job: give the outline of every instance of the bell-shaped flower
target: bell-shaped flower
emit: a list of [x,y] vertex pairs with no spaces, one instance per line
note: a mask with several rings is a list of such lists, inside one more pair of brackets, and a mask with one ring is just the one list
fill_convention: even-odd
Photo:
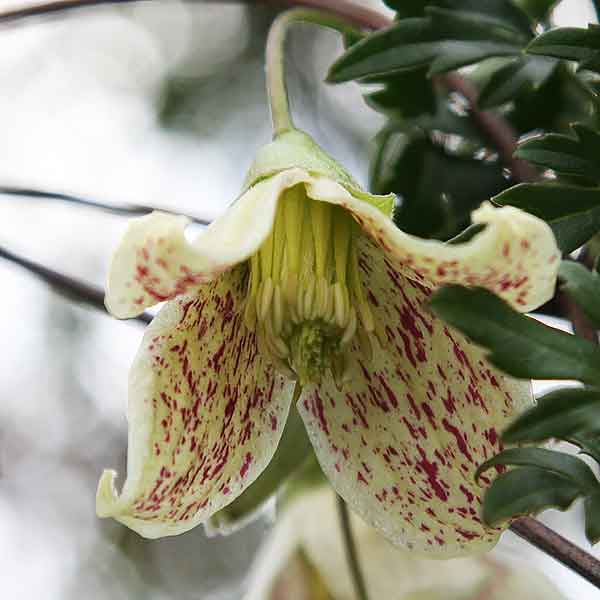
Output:
[[[432,560],[392,546],[375,530],[355,516],[350,520],[360,566],[369,598],[391,600],[559,600],[564,598],[546,578],[529,565],[517,568],[492,555],[458,558],[446,561]],[[321,486],[295,497],[285,505],[275,525],[258,555],[250,575],[244,600],[274,600],[284,598],[299,600],[355,600],[356,597],[337,514],[335,495],[329,486]]]
[[483,352],[428,311],[428,299],[435,288],[448,282],[488,288],[524,312],[535,308],[552,296],[560,256],[551,230],[544,222],[519,210],[485,204],[473,213],[472,220],[486,227],[465,243],[450,244],[416,238],[399,230],[391,219],[394,197],[369,195],[306,135],[292,129],[261,150],[239,199],[191,243],[185,238],[186,218],[157,213],[132,221],[110,266],[106,304],[116,317],[131,317],[157,302],[168,301],[148,328],[130,373],[128,474],[120,495],[115,490],[115,471],[105,471],[98,487],[97,508],[99,516],[111,516],[148,538],[181,533],[208,519],[239,496],[266,467],[276,451],[292,401],[295,381],[302,386],[297,405],[322,468],[336,490],[363,519],[376,527],[392,542],[421,551],[451,556],[492,546],[500,533],[483,525],[479,517],[482,490],[473,478],[477,465],[501,449],[497,433],[531,401],[530,384],[509,379],[486,363]]

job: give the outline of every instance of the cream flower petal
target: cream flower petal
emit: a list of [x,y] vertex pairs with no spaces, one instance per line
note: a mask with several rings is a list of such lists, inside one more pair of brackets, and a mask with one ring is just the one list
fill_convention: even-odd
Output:
[[106,300],[107,307],[112,314],[120,318],[128,318],[139,314],[147,307],[183,294],[195,293],[206,282],[215,279],[218,275],[250,257],[260,246],[272,229],[278,198],[288,182],[284,173],[258,183],[243,194],[224,214],[198,235],[193,242],[187,242],[184,233],[190,221],[186,218],[158,212],[132,220],[118,248],[113,256],[109,271]]
[[473,480],[477,466],[500,449],[498,434],[512,418],[531,403],[530,384],[508,379],[484,362],[483,352],[430,313],[426,307],[431,290],[401,275],[367,235],[357,240],[362,283],[376,322],[380,324],[372,360],[358,358],[348,387],[341,394],[330,380],[306,388],[298,405],[322,467],[336,489],[362,518],[380,530],[393,542],[426,553],[448,557],[491,548],[501,532],[484,527],[479,518],[482,489]]
[[99,516],[115,518],[145,537],[153,538],[181,533],[195,526],[235,499],[265,468],[275,451],[284,427],[292,397],[293,385],[274,372],[258,351],[256,337],[243,325],[242,310],[247,284],[244,269],[240,267],[203,286],[195,297],[181,297],[167,303],[147,329],[130,373],[128,417],[129,421],[128,472],[121,496],[115,491],[115,471],[105,471],[98,486],[97,509]]
[[[374,529],[367,526],[357,517],[352,517],[352,528],[357,544],[359,559],[370,597],[375,599],[396,600],[507,600],[559,600],[563,598],[544,576],[531,569],[515,570],[488,556],[464,558],[444,561],[432,561],[390,546]],[[323,486],[297,498],[281,516],[258,556],[249,581],[249,592],[243,600],[274,600],[285,595],[273,595],[282,574],[288,579],[288,570],[299,553],[317,572],[330,595],[337,600],[353,600],[355,595],[337,515],[335,497],[330,488]]]
[[449,283],[484,287],[497,294],[522,312],[535,309],[553,296],[560,256],[553,233],[545,222],[514,207],[495,208],[488,202],[472,213],[473,224],[485,224],[486,228],[467,243],[452,245],[433,240],[424,240],[402,232],[396,225],[372,204],[371,195],[352,193],[330,179],[316,178],[307,185],[307,193],[312,198],[340,205],[349,210],[362,227],[378,244],[398,272],[430,288]]

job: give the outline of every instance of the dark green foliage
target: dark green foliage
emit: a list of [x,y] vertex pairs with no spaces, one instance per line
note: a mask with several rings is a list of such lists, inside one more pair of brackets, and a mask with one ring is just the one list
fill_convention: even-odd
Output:
[[510,518],[530,514],[534,514],[551,507],[566,510],[577,498],[581,493],[580,488],[569,480],[553,472],[531,467],[524,467],[509,471],[498,476],[488,489],[485,495],[482,515],[484,522],[491,526],[496,525]]
[[549,56],[562,59],[577,61],[580,69],[598,70],[600,66],[600,26],[591,23],[587,29],[570,27],[553,29],[539,36],[532,41],[527,48],[527,53]]
[[[415,235],[445,239],[452,237],[468,226],[470,213],[481,201],[482,197],[490,196],[502,189],[507,183],[498,164],[450,155],[422,134],[408,135],[398,132],[390,135],[380,146],[383,155],[379,164],[375,163],[372,178],[373,191],[392,190],[400,196],[401,203],[395,214],[395,221],[400,228]],[[470,184],[476,178],[481,187],[474,188]]]
[[515,155],[541,167],[551,169],[559,174],[577,176],[595,183],[600,183],[600,134],[592,129],[580,123],[576,123],[572,127],[577,137],[554,134],[543,135],[526,141],[520,145]]
[[478,344],[490,350],[487,360],[513,377],[525,379],[577,379],[591,384],[600,383],[600,349],[591,343],[545,325],[515,311],[505,302],[487,290],[476,288],[471,289],[458,286],[447,286],[434,294],[429,307],[439,316],[465,334]]

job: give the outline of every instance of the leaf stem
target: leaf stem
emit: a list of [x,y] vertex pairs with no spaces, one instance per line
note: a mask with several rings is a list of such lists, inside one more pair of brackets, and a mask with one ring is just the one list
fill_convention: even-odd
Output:
[[274,138],[281,134],[294,128],[291,116],[285,78],[285,45],[290,25],[302,22],[309,23],[329,28],[344,34],[357,32],[356,28],[343,19],[323,11],[301,9],[299,8],[284,12],[275,19],[268,34],[266,52],[266,67],[267,89],[272,118]]
[[535,519],[530,517],[521,517],[510,526],[511,531],[540,550],[574,571],[600,590],[600,561],[551,529]]
[[352,531],[350,520],[350,516],[347,504],[341,496],[336,495],[336,499],[340,525],[348,566],[352,578],[357,600],[369,600],[366,586],[364,576],[359,563],[356,545]]

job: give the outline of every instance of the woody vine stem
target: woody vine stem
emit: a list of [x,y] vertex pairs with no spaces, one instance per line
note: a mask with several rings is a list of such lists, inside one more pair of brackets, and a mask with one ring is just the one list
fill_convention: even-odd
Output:
[[[343,33],[357,29],[376,30],[391,26],[392,21],[380,13],[345,0],[246,0],[246,3],[304,8],[314,10],[294,11],[289,14],[287,23],[282,16],[277,28],[272,34],[268,57],[269,69],[269,93],[275,134],[288,130],[292,125],[283,77],[283,48],[287,27],[291,21],[308,21],[332,28]],[[457,72],[436,77],[448,90],[460,93],[469,102],[471,119],[498,152],[500,159],[510,170],[515,181],[530,181],[537,179],[537,173],[530,165],[513,157],[516,144],[516,134],[502,118],[490,112],[477,110],[477,90]],[[590,555],[533,518],[525,517],[517,520],[510,526],[513,532],[541,550],[575,571],[595,586],[600,588],[600,562]],[[0,257],[19,265],[34,273],[65,295],[99,309],[103,308],[100,300],[102,291],[22,258],[2,248]],[[103,4],[117,4],[131,2],[148,2],[153,0],[57,0],[0,12],[0,24],[18,21],[25,18],[51,14]],[[349,525],[342,528],[348,551],[354,546]],[[355,585],[360,586],[357,577],[362,578],[358,565],[353,574]],[[30,189],[31,195],[51,196],[53,195]],[[84,200],[72,199],[68,200],[90,205]],[[597,9],[600,2],[593,1]]]

